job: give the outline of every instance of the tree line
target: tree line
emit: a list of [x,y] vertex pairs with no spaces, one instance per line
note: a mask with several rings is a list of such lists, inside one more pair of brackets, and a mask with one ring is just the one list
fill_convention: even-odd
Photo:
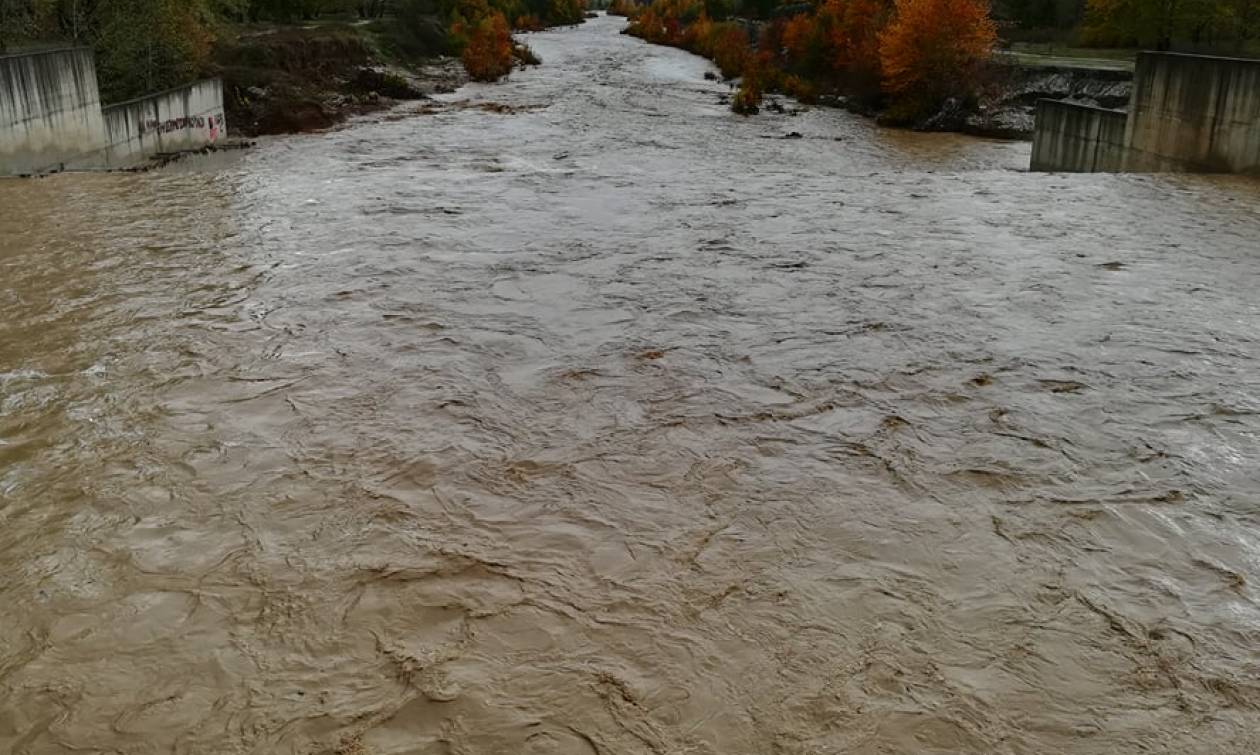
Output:
[[0,0],[0,52],[59,45],[85,45],[95,49],[102,92],[107,101],[115,101],[187,83],[210,70],[214,45],[242,24],[261,23],[294,24],[324,19],[373,20],[405,54],[416,57],[442,53],[461,55],[474,40],[471,71],[481,79],[503,74],[503,49],[512,49],[509,28],[533,28],[581,22],[584,11],[582,0]]
[[[990,0],[990,14],[1002,40],[1053,43],[1058,45],[1115,48],[1135,48],[1228,54],[1260,55],[1260,0]],[[765,19],[815,12],[824,0],[703,0],[700,5],[710,19],[734,18]],[[625,13],[650,5],[652,0],[615,0],[614,5]]]
[[394,0],[0,0],[0,51],[52,45],[84,45],[96,49],[101,83],[105,94],[113,98],[132,96],[185,83],[203,73],[214,43],[227,26],[235,23],[267,21],[288,22],[313,19],[330,13],[367,18],[378,17],[391,10]]
[[993,0],[992,13],[1002,36],[1010,40],[1105,48],[1134,48],[1227,54],[1260,54],[1260,0]]
[[974,104],[986,81],[987,62],[994,48],[1009,41],[1047,41],[1066,46],[1122,47],[1241,54],[1260,52],[1253,47],[1260,36],[1260,0],[649,0],[614,0],[611,12],[630,17],[629,33],[654,42],[681,47],[713,59],[725,76],[742,80],[732,105],[737,112],[755,112],[764,90],[782,91],[809,102],[820,93],[843,94],[892,123],[923,123],[951,100],[963,105]]
[[654,42],[683,47],[713,59],[725,77],[742,79],[731,107],[739,113],[755,113],[764,90],[783,91],[809,103],[821,93],[842,93],[881,111],[888,122],[911,123],[933,114],[949,98],[967,99],[974,95],[982,68],[996,42],[996,31],[985,0],[822,0],[785,7],[758,0],[745,3],[726,0],[657,0],[646,6],[637,6],[630,0],[616,0],[613,11],[631,16],[628,32]]

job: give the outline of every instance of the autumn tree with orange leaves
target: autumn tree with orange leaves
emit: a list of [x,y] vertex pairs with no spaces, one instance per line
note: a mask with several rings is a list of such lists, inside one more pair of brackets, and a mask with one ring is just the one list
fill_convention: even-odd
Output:
[[831,26],[832,43],[836,53],[835,65],[842,74],[847,89],[857,95],[867,95],[880,89],[881,78],[880,35],[893,12],[893,0],[828,0],[827,5],[834,19]]
[[513,63],[513,43],[509,26],[504,15],[499,12],[494,12],[471,24],[467,32],[467,42],[462,54],[462,60],[471,78],[480,81],[494,81],[510,73]]
[[973,96],[981,67],[989,56],[996,40],[996,29],[985,0],[897,0],[892,21],[879,34],[879,57],[885,91],[893,98],[895,119],[911,119],[921,116],[948,98]]
[[888,121],[903,123],[919,122],[951,97],[967,99],[978,92],[983,67],[996,41],[996,28],[989,15],[988,0],[816,0],[807,10],[762,22],[759,32],[750,36],[747,25],[734,18],[715,20],[709,16],[704,0],[655,0],[634,18],[626,31],[652,42],[682,47],[715,60],[725,78],[745,77],[733,107],[739,112],[752,113],[762,92],[779,91],[809,102],[825,92],[840,92],[870,108],[883,108]]

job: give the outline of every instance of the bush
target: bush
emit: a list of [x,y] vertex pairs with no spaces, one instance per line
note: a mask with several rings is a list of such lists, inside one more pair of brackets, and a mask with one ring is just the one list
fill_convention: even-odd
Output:
[[585,15],[585,4],[579,0],[551,0],[548,7],[547,17],[551,24],[566,25],[579,24],[583,22]]
[[762,100],[764,83],[762,74],[759,67],[754,63],[749,65],[742,79],[738,90],[732,102],[732,111],[742,115],[752,115],[759,112],[759,106]]
[[424,96],[420,91],[404,78],[395,73],[371,68],[363,68],[358,70],[355,76],[348,84],[351,89],[362,94],[374,93],[387,98],[403,100],[419,99]]
[[812,104],[817,101],[818,94],[817,87],[810,82],[794,75],[789,75],[784,78],[782,88],[785,93],[793,97],[803,103]]
[[471,78],[478,81],[495,81],[511,72],[513,57],[513,42],[507,21],[502,13],[496,12],[470,25],[467,31],[467,41],[462,54],[462,61]]
[[642,7],[634,0],[613,0],[607,11],[609,15],[626,17],[632,19],[638,16]]
[[449,54],[455,51],[448,38],[447,30],[435,14],[436,7],[433,0],[400,0],[395,7],[395,18],[375,21],[372,27],[391,41],[406,58],[418,58]]
[[751,56],[748,34],[739,25],[732,23],[714,24],[714,30],[709,41],[712,58],[725,78],[734,78],[742,75]]
[[541,65],[542,61],[532,49],[528,45],[521,43],[515,43],[513,47],[513,57],[521,66],[532,65],[534,66]]

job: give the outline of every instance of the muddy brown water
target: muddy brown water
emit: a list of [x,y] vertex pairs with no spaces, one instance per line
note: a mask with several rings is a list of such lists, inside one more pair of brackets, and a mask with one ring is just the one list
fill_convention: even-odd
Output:
[[742,118],[729,114],[701,59],[617,35],[617,18],[529,37],[547,64],[499,85],[467,87],[419,115],[405,109],[332,132],[267,141],[252,152],[136,175],[65,176],[0,185],[0,751],[18,753],[748,753],[1252,753],[1260,751],[1260,303],[1260,190],[1254,182],[1221,178],[1027,174],[1028,145],[886,131],[837,110]]

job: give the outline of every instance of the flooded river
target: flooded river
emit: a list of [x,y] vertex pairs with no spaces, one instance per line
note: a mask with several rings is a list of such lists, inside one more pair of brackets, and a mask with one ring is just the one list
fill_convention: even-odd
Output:
[[396,754],[1257,753],[1260,741],[1260,186],[1226,178],[1027,174],[1028,145],[889,131],[838,110],[734,117],[702,59],[618,35],[620,19],[530,36],[545,66],[323,134],[268,140],[252,151],[138,175],[63,176],[0,185],[0,751],[18,753]]

